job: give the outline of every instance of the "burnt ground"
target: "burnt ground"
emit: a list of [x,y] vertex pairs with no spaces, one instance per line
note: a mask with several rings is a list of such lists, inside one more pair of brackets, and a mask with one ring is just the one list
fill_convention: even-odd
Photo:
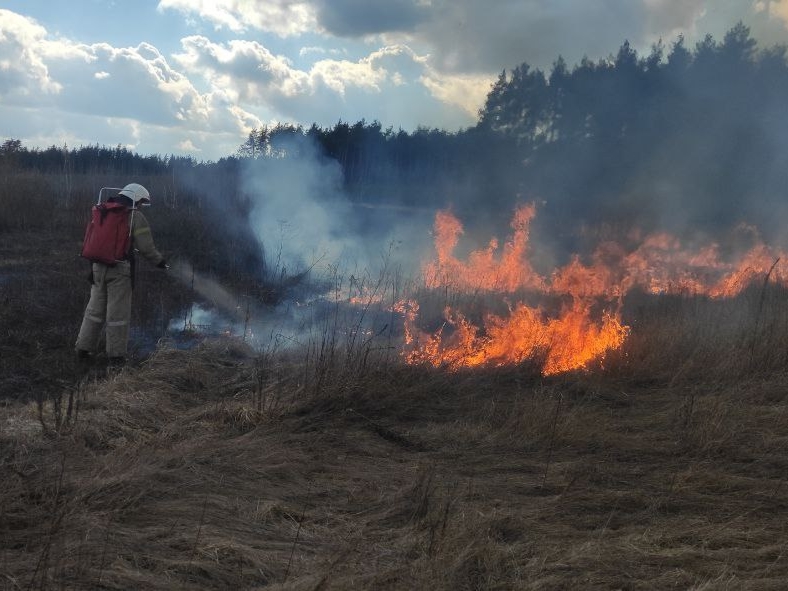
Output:
[[215,341],[186,352],[164,348],[138,366],[115,371],[94,368],[65,392],[60,404],[11,403],[2,410],[0,445],[0,568],[3,588],[212,589],[783,589],[788,578],[785,531],[788,515],[788,402],[784,374],[731,382],[657,385],[583,375],[543,379],[522,370],[453,374],[381,363],[361,372],[326,371],[317,389],[301,368],[284,360],[260,359],[233,341]]
[[[78,231],[69,233],[61,229],[57,231],[41,230],[18,230],[0,233],[0,404],[59,396],[64,387],[80,377],[78,367],[74,364],[73,347],[90,291],[90,263],[78,256],[81,244]],[[169,337],[168,323],[178,317],[194,299],[194,293],[181,285],[172,276],[162,272],[141,261],[137,266],[132,313],[132,335],[129,352],[131,363],[139,363],[147,357],[160,339]]]

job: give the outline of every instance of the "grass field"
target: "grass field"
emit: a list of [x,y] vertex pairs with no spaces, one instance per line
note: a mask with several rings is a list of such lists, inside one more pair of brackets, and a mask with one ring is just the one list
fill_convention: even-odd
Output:
[[[121,369],[79,365],[70,352],[88,291],[76,240],[18,229],[0,235],[0,588],[5,589],[721,589],[784,589],[788,578],[788,485],[788,293],[773,285],[755,284],[732,301],[684,296],[631,296],[623,314],[632,331],[623,349],[605,360],[604,368],[543,377],[535,364],[451,372],[403,364],[389,351],[260,353],[238,339],[214,337],[183,351],[164,338],[152,353],[136,350],[133,363]],[[163,321],[188,301],[172,281],[142,266],[133,322],[147,334],[164,335]]]
[[787,577],[785,525],[788,516],[786,378],[780,373],[723,383],[712,380],[669,384],[580,376],[544,379],[514,370],[461,374],[399,366],[372,370],[362,376],[335,375],[315,394],[299,369],[284,362],[262,362],[235,342],[215,341],[189,351],[161,349],[141,365],[110,374],[98,370],[63,397],[58,420],[52,402],[7,405],[2,416],[1,564],[4,588],[539,589],[581,588],[781,589]]

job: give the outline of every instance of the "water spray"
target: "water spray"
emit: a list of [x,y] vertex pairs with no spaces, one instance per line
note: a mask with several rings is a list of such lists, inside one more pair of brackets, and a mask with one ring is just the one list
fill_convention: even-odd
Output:
[[170,273],[174,278],[185,286],[189,287],[224,313],[233,317],[239,317],[241,305],[237,297],[218,282],[196,272],[191,264],[185,261],[175,260],[170,264]]

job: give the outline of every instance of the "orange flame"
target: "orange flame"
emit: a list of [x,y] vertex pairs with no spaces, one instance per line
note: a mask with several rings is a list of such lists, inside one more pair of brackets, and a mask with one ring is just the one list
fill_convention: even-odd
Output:
[[[441,288],[511,297],[515,294],[537,296],[558,301],[558,314],[550,314],[544,305],[533,307],[519,301],[509,307],[508,316],[488,313],[476,324],[464,313],[451,307],[444,308],[442,327],[430,334],[418,328],[420,305],[414,300],[401,302],[395,309],[403,315],[405,336],[404,358],[410,363],[425,363],[454,370],[464,367],[516,364],[529,359],[540,359],[543,363],[543,374],[548,375],[589,367],[604,360],[606,353],[621,348],[630,332],[620,315],[622,298],[635,287],[654,294],[665,293],[697,294],[712,297],[734,297],[755,280],[768,278],[782,254],[765,246],[751,229],[754,245],[734,262],[723,260],[718,244],[707,245],[695,251],[684,250],[679,239],[666,233],[651,234],[629,251],[618,243],[607,242],[599,245],[587,264],[576,254],[567,265],[552,272],[548,278],[540,276],[527,258],[530,224],[536,213],[534,204],[517,208],[511,223],[512,233],[502,248],[494,237],[485,248],[471,252],[464,261],[454,255],[464,230],[459,220],[448,211],[437,212],[434,225],[435,259],[422,265],[427,290]],[[770,277],[788,286],[788,276],[778,270]]]
[[444,327],[431,335],[419,333],[414,324],[417,308],[410,308],[406,323],[406,343],[408,347],[406,358],[409,363],[426,363],[452,370],[483,365],[498,366],[519,363],[544,354],[543,374],[547,375],[564,372],[583,367],[592,361],[601,358],[608,350],[620,348],[630,330],[614,315],[605,312],[601,322],[592,322],[588,303],[577,300],[557,318],[546,318],[541,310],[519,303],[507,318],[491,314],[486,317],[484,333],[461,314],[446,310],[446,323],[454,329],[450,335],[444,336]]
[[529,205],[517,209],[511,224],[513,231],[512,237],[505,244],[499,260],[495,260],[499,247],[497,239],[493,238],[486,249],[472,252],[466,262],[459,261],[453,254],[463,230],[462,224],[449,212],[437,212],[434,226],[435,246],[437,256],[436,261],[425,264],[423,271],[427,287],[438,287],[447,286],[462,289],[484,289],[496,291],[512,292],[520,288],[533,289],[544,289],[544,280],[535,273],[526,257],[528,244],[530,222],[535,216],[535,205]]

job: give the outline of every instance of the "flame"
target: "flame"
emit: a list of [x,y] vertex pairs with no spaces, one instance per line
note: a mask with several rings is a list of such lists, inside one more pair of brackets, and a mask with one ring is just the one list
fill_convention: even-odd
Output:
[[463,230],[462,224],[450,212],[442,211],[437,213],[434,225],[436,260],[425,265],[423,271],[427,287],[450,287],[473,290],[481,288],[489,290],[511,292],[520,288],[535,289],[544,289],[544,280],[535,273],[526,257],[528,244],[530,223],[535,216],[535,206],[531,204],[517,209],[511,224],[513,231],[511,239],[506,242],[499,258],[495,257],[499,247],[497,239],[493,238],[485,249],[472,252],[469,256],[467,262],[459,261],[453,254]]
[[[775,264],[784,254],[765,246],[752,228],[745,228],[753,245],[735,260],[725,260],[717,244],[708,244],[694,250],[684,248],[679,239],[665,232],[646,236],[632,246],[604,241],[586,261],[576,254],[568,264],[543,277],[537,273],[528,258],[530,225],[536,214],[535,206],[530,204],[516,209],[511,223],[512,233],[501,249],[497,238],[492,238],[484,248],[471,252],[463,261],[454,254],[464,232],[463,224],[449,211],[437,212],[434,224],[435,258],[422,265],[427,295],[438,288],[474,294],[482,293],[510,300],[517,296],[515,304],[507,304],[508,314],[487,313],[475,321],[455,305],[444,307],[441,326],[432,333],[419,328],[421,305],[416,299],[404,300],[394,307],[404,318],[404,357],[409,364],[428,364],[453,370],[465,367],[517,364],[530,359],[541,360],[545,376],[602,364],[607,354],[622,347],[630,331],[621,318],[622,301],[626,294],[637,288],[652,294],[670,293],[703,295],[713,298],[734,297],[754,281],[771,278],[788,285],[788,278]],[[528,305],[525,300],[534,296],[540,299],[540,305]]]
[[[604,313],[601,322],[592,322],[588,303],[577,299],[558,318],[547,318],[540,309],[518,303],[507,318],[491,314],[486,317],[484,331],[477,327],[460,313],[447,308],[445,313],[446,325],[431,335],[419,332],[415,325],[418,307],[410,301],[406,318],[406,358],[409,363],[425,363],[454,370],[466,367],[516,364],[544,354],[543,374],[547,375],[569,371],[581,367],[603,356],[608,350],[620,348],[629,331],[615,314]],[[450,334],[443,334],[448,325],[453,329]]]

